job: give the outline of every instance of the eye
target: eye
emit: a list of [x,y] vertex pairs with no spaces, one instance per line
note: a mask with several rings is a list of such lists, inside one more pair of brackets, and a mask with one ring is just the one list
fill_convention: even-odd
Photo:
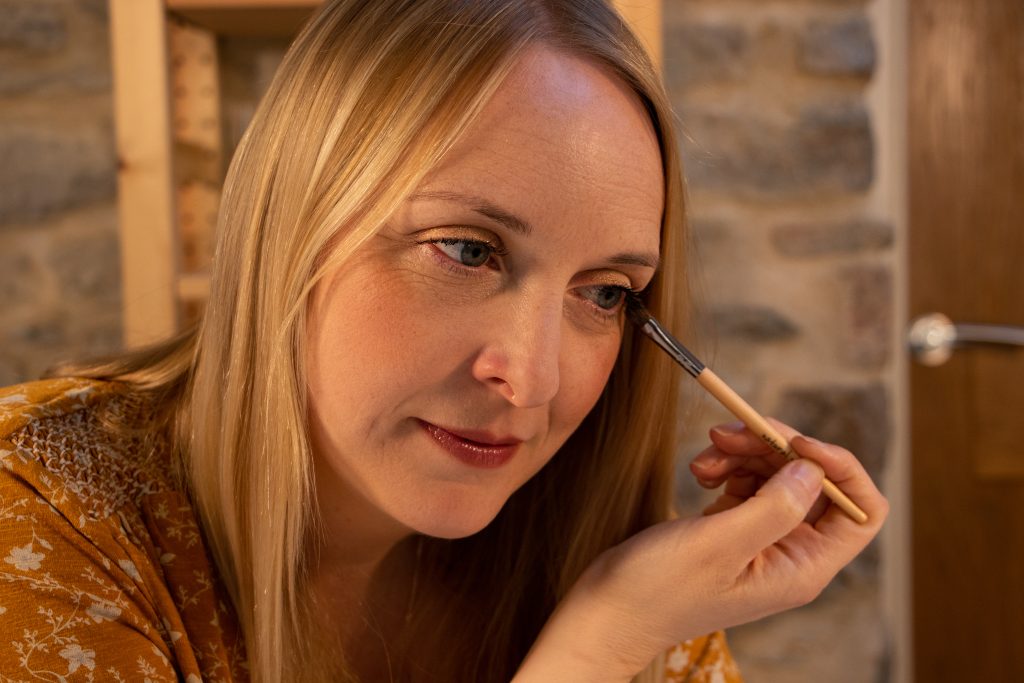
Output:
[[495,252],[495,248],[485,242],[466,239],[458,239],[444,238],[432,242],[436,248],[453,260],[467,267],[476,268],[484,265],[491,259]]
[[628,287],[613,285],[599,285],[582,289],[582,296],[593,303],[603,311],[612,311],[621,305],[625,298],[626,293],[630,291]]

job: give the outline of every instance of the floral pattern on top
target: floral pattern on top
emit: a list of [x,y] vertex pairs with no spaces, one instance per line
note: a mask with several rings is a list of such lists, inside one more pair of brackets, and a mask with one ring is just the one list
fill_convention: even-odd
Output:
[[[166,442],[143,437],[153,411],[123,384],[64,377],[0,389],[0,683],[42,681],[242,682],[250,680],[235,614],[204,543],[195,512],[175,478]],[[742,681],[721,632],[677,645],[665,655],[665,683],[737,683]],[[112,430],[111,423],[131,425],[131,430]]]
[[187,681],[248,681],[244,649],[229,602],[203,544],[198,522],[186,496],[176,486],[165,443],[121,434],[108,427],[113,421],[144,427],[150,412],[120,384],[77,379],[37,381],[0,391],[0,681]]

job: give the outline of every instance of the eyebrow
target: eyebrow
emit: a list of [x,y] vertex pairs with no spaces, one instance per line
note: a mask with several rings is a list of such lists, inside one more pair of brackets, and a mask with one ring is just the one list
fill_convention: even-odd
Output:
[[[532,226],[526,221],[490,201],[480,197],[451,191],[421,191],[410,196],[410,200],[438,200],[456,202],[467,206],[475,212],[499,223],[504,226],[512,232],[525,236],[529,236],[533,230]],[[633,265],[645,267],[657,270],[661,259],[655,254],[632,252],[627,252],[614,255],[608,259],[609,263],[620,265]]]
[[478,197],[450,191],[427,191],[414,194],[409,198],[413,200],[424,199],[433,199],[456,202],[469,206],[472,210],[503,225],[511,231],[528,237],[532,232],[532,226],[526,221],[485,199]]

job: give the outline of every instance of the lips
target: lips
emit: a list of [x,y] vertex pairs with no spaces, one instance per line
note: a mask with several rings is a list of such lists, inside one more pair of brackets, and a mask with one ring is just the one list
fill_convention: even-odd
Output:
[[444,428],[425,421],[419,420],[420,424],[428,436],[449,453],[464,463],[475,467],[492,469],[502,466],[514,456],[522,440],[513,437],[494,435],[488,432],[473,430]]

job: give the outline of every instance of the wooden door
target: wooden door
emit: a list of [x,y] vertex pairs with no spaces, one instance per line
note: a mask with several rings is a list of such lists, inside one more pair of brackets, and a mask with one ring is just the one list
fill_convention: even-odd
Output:
[[[1024,326],[1024,3],[1020,0],[911,0],[909,7],[908,106],[909,110],[910,316],[938,310],[954,321]],[[911,363],[912,498],[914,663],[917,682],[1024,682],[1024,348],[992,345],[958,349],[944,365],[930,368]]]

